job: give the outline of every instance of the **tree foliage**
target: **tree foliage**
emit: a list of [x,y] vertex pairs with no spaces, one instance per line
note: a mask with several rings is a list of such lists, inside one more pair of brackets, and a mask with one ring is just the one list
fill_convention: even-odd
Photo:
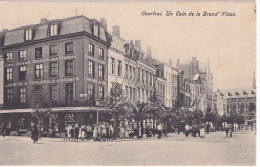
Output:
[[48,95],[42,91],[36,91],[38,92],[34,92],[32,96],[32,100],[30,101],[30,105],[33,110],[33,112],[31,113],[33,117],[37,120],[44,117],[49,116],[52,110],[51,105],[51,101]]

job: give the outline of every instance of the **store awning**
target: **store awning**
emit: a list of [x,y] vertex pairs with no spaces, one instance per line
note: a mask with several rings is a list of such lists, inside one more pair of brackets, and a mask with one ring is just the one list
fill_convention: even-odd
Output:
[[7,110],[0,110],[0,114],[7,113],[29,113],[33,111],[32,109],[9,109]]
[[[96,112],[97,110],[100,111],[106,111],[106,109],[105,108],[89,107],[55,107],[57,108],[52,108],[52,111],[55,112],[85,112],[83,111],[88,112]],[[12,109],[0,110],[0,114],[15,113],[28,113],[33,112],[33,110],[29,108],[30,109]]]

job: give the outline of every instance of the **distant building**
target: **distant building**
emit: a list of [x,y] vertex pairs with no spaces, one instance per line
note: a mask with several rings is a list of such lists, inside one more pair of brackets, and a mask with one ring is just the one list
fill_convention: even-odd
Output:
[[249,123],[253,121],[255,121],[256,115],[256,89],[252,88],[248,87],[250,88],[242,88],[226,89],[218,90],[215,94],[216,98],[217,96],[217,110],[220,115],[225,115],[223,114],[229,115],[234,114],[240,114],[244,115],[246,119],[245,121]]
[[[210,71],[210,67],[209,62],[205,64],[199,63],[199,60],[196,59],[196,57],[192,57],[192,62],[188,61],[181,64],[178,59],[177,61],[177,65],[176,65],[182,72],[183,77],[182,75],[183,80],[184,88],[180,88],[180,98],[185,98],[186,104],[183,106],[188,107],[190,107],[202,110],[205,114],[208,111],[212,111],[212,107],[213,85],[212,81],[213,77],[213,73]],[[187,91],[183,91],[183,89],[185,90]],[[186,93],[181,93],[184,92]],[[179,100],[182,101],[184,100]]]

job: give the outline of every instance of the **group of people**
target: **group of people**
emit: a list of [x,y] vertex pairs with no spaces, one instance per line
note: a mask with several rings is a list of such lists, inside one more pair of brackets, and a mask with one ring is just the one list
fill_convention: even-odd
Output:
[[69,125],[65,127],[65,135],[64,140],[67,141],[73,141],[77,142],[81,141],[85,141],[85,138],[88,142],[92,137],[94,140],[95,141],[109,141],[114,139],[114,129],[112,125],[95,126],[92,131],[92,127],[88,127],[84,125],[83,124],[80,128],[76,123],[75,127],[74,125]]
[[[185,137],[188,137],[190,134],[191,136],[196,138],[198,133],[198,137],[203,138],[205,138],[205,132],[208,132],[205,130],[205,126],[203,125],[202,124],[200,128],[198,125],[190,125],[186,124],[185,127],[185,132],[184,130]],[[207,129],[207,124],[206,127]]]

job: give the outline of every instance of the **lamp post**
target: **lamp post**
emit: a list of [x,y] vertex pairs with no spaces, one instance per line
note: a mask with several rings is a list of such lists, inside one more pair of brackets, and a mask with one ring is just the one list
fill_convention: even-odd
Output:
[[97,114],[97,118],[96,123],[98,127],[99,119],[99,109],[100,103],[99,99],[96,100]]

